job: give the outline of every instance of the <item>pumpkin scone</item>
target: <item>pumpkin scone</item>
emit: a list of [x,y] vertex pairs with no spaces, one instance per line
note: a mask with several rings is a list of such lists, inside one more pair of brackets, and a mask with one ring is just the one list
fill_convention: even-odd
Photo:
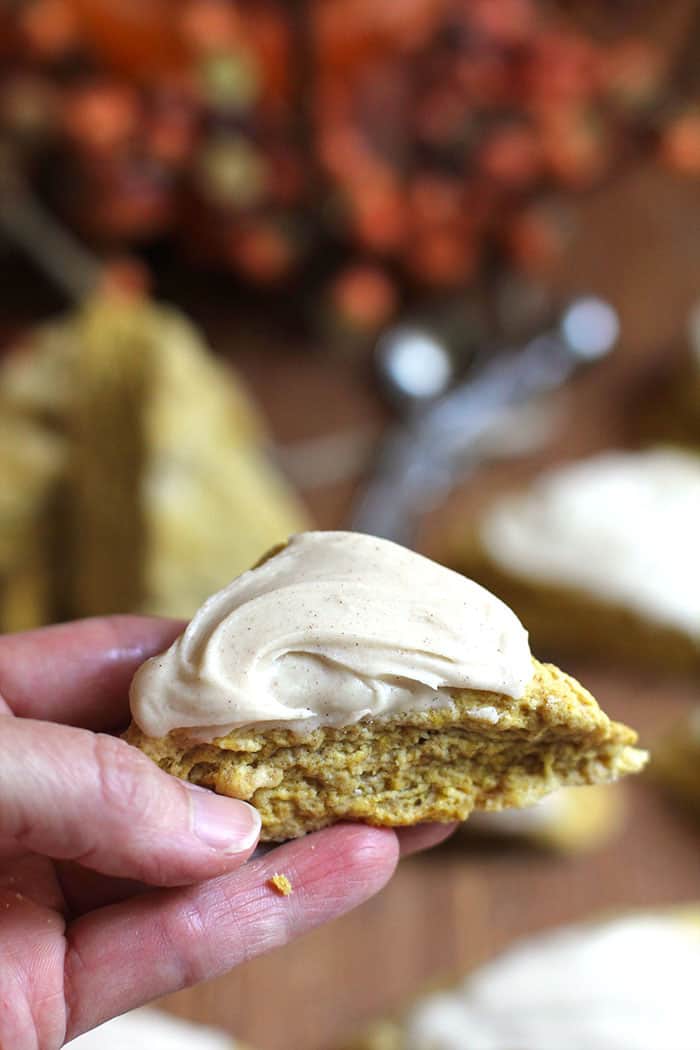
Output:
[[578,1050],[696,1050],[698,1045],[695,1000],[700,951],[700,906],[693,904],[667,910],[624,914],[598,921],[559,928],[523,940],[458,983],[423,996],[401,1016],[377,1021],[337,1050],[561,1050],[574,1047]]
[[132,724],[125,737],[171,774],[251,803],[261,812],[264,841],[290,839],[340,820],[358,820],[381,826],[411,825],[419,822],[464,820],[474,808],[491,810],[528,805],[562,785],[602,783],[639,770],[647,760],[630,728],[610,721],[584,687],[560,670],[532,659],[526,631],[509,608],[476,583],[394,543],[355,533],[313,532],[293,536],[287,545],[207,601],[174,645],[139,668],[131,687]]
[[517,843],[562,854],[572,854],[597,849],[614,836],[621,828],[625,814],[624,798],[621,792],[606,785],[593,785],[584,787],[567,787],[548,794],[531,806],[503,811],[474,813],[463,826],[465,836],[475,838],[480,842],[484,839]]
[[152,1007],[143,1007],[116,1017],[85,1033],[66,1045],[68,1050],[251,1050],[222,1030],[194,1023]]
[[668,793],[697,816],[700,816],[700,706],[696,705],[686,712],[683,716],[655,746],[653,750],[653,757],[650,767],[650,774]]
[[700,499],[700,455],[670,447],[636,451],[611,451],[546,471],[523,490],[499,497],[481,513],[477,521],[456,535],[448,563],[501,596],[527,624],[533,643],[548,655],[566,653],[678,672],[700,673],[700,560],[696,557]]

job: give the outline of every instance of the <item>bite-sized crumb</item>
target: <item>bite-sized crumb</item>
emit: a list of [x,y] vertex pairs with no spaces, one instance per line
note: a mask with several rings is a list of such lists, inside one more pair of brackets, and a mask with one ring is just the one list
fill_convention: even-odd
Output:
[[287,897],[292,893],[292,883],[286,875],[278,873],[275,873],[268,881],[269,886],[282,896]]

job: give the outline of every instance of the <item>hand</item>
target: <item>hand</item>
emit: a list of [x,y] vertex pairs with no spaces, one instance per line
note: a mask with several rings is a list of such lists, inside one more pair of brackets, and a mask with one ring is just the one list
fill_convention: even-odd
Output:
[[[123,730],[128,722],[127,686],[135,669],[147,657],[169,645],[182,626],[175,622],[137,617],[116,617],[82,621],[0,639],[0,1047],[15,1050],[52,1050],[108,1018],[161,995],[214,976],[356,906],[377,892],[391,877],[399,855],[434,844],[448,835],[452,828],[426,825],[403,832],[343,824],[280,847],[250,861],[259,833],[259,815],[250,805],[192,787],[164,773],[140,752],[107,733]],[[284,872],[293,882],[293,895],[280,898],[266,883],[275,872]]]

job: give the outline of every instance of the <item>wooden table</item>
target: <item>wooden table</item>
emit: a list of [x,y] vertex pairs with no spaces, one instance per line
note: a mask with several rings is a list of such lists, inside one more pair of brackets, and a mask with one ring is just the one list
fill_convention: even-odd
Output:
[[[621,785],[629,806],[625,830],[607,848],[583,857],[559,859],[515,848],[478,851],[456,842],[402,864],[391,885],[357,911],[275,953],[252,961],[225,977],[169,998],[165,1005],[178,1014],[222,1026],[263,1050],[323,1050],[365,1019],[398,1006],[439,975],[465,970],[493,955],[520,935],[610,909],[654,906],[700,897],[700,829],[643,781]],[[679,339],[690,304],[700,293],[700,187],[641,169],[596,195],[582,207],[582,228],[559,279],[562,292],[592,289],[611,298],[620,310],[625,341],[618,355],[581,379],[565,397],[566,425],[549,448],[529,461],[486,469],[427,522],[422,546],[436,553],[460,514],[470,514],[488,494],[552,460],[628,440],[646,381],[681,352]],[[349,367],[301,353],[284,351],[268,357],[242,352],[237,359],[267,410],[277,439],[284,441],[321,434],[355,423],[381,421],[382,413],[372,389]],[[590,687],[610,713],[634,724],[647,744],[698,696],[697,684],[606,668],[570,666]],[[310,501],[319,526],[336,528],[345,522],[352,493],[346,484],[313,493]]]

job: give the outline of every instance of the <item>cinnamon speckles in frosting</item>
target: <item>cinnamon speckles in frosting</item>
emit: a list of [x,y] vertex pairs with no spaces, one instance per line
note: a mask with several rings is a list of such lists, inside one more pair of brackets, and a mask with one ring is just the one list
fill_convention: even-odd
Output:
[[[204,602],[185,631],[166,652],[146,662],[135,675],[131,691],[132,718],[148,736],[163,736],[175,729],[189,729],[204,740],[250,724],[284,725],[302,732],[323,725],[342,726],[367,718],[390,718],[409,711],[450,703],[450,690],[471,688],[521,698],[533,673],[526,631],[508,607],[476,583],[396,544],[358,533],[312,532],[295,535],[284,549]],[[483,720],[485,709],[474,713]]]

